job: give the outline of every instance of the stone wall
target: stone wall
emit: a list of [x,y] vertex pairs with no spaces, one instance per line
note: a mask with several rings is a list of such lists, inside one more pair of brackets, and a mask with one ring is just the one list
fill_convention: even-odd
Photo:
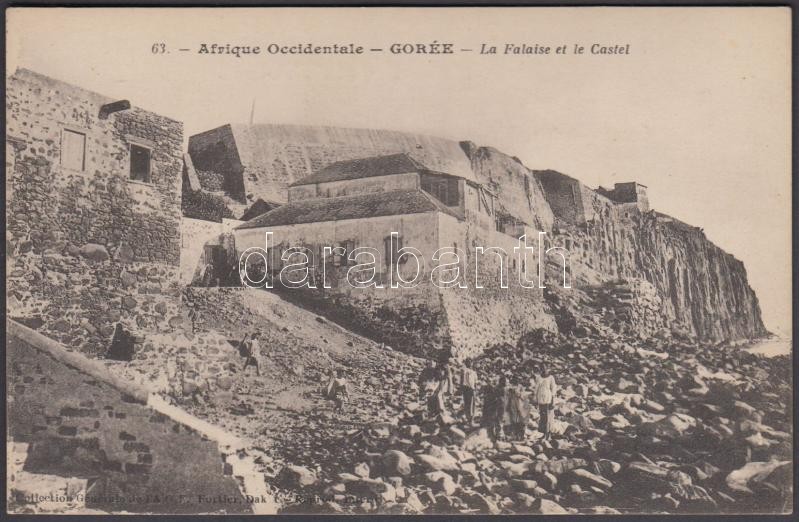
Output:
[[562,220],[576,224],[585,222],[586,218],[583,195],[580,181],[552,170],[534,171],[535,179],[539,181],[543,188],[547,203],[555,216]]
[[[323,289],[321,262],[317,262],[313,275],[316,289],[282,290],[285,297],[330,318],[356,332],[410,353],[420,353],[440,350],[446,341],[440,298],[436,288],[430,282],[430,260],[439,246],[436,223],[436,212],[429,213],[378,217],[359,220],[348,220],[270,227],[269,231],[273,233],[271,245],[276,254],[275,261],[284,250],[291,247],[306,247],[318,257],[324,247],[336,247],[345,242],[351,242],[352,248],[367,247],[378,249],[375,282],[384,288],[355,288],[347,281],[349,266],[336,266],[331,258],[326,263],[327,280],[331,289]],[[393,231],[398,232],[404,246],[417,248],[423,257],[422,284],[414,288],[389,288],[384,239]],[[236,247],[240,256],[247,248],[265,248],[265,229],[244,229],[236,231]],[[400,264],[400,275],[410,281],[416,273],[414,262]],[[367,262],[369,256],[360,256],[359,263]],[[291,262],[300,262],[296,257]],[[272,269],[279,271],[277,264]],[[275,288],[281,291],[276,281]]]
[[214,172],[223,177],[222,187],[230,196],[241,202],[246,202],[243,178],[244,167],[241,161],[234,136],[230,124],[189,137],[189,154],[195,168],[199,171]]
[[[148,394],[146,390],[115,377],[101,364],[65,350],[62,346],[22,326],[10,323],[8,327],[7,362],[8,418],[9,436],[12,440],[29,444],[27,458],[22,469],[26,472],[87,479],[86,507],[112,512],[157,513],[176,513],[251,512],[250,508],[217,443],[185,424],[147,406]],[[201,497],[229,500],[203,503]],[[42,495],[58,492],[38,491]]]
[[[542,288],[538,288],[537,270],[538,258],[537,252],[520,263],[514,251],[519,243],[516,237],[458,221],[448,216],[441,216],[439,223],[440,237],[443,245],[457,243],[463,246],[463,271],[467,288],[448,288],[439,290],[446,315],[446,326],[451,339],[454,355],[459,358],[475,356],[491,346],[504,343],[514,345],[526,332],[541,328],[555,331],[556,325],[552,316],[545,307]],[[535,281],[535,288],[522,288],[519,283],[521,270],[526,270],[525,280]],[[528,235],[528,245],[534,245],[537,238],[534,230],[528,228],[522,231]],[[500,258],[489,247],[499,247],[507,254],[500,263]],[[502,288],[501,270],[505,273],[506,288]],[[475,246],[483,246],[486,251],[480,254],[475,251]]]
[[[62,342],[96,354],[105,351],[116,321],[138,331],[162,328],[177,308],[182,130],[182,123],[135,107],[99,118],[100,107],[115,100],[20,68],[7,82],[7,132],[14,150],[13,169],[7,173],[7,278],[8,314],[41,326],[43,331]],[[150,183],[130,180],[130,144],[143,145],[151,150]],[[83,162],[68,168],[62,144],[68,131],[85,135]]]

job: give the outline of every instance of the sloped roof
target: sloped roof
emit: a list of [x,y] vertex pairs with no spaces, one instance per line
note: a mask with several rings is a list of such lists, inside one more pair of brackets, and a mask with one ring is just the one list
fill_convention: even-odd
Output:
[[335,162],[310,175],[291,184],[290,186],[295,186],[337,181],[415,172],[427,170],[425,167],[415,161],[406,153],[395,154],[369,157]]
[[279,203],[260,198],[252,204],[239,219],[243,221],[248,221],[266,213],[282,205]]
[[457,217],[456,213],[422,190],[399,190],[378,193],[330,198],[320,198],[303,200],[287,204],[255,218],[237,227],[237,230],[296,224],[343,220],[348,219],[359,219],[394,215],[411,214],[438,211]]

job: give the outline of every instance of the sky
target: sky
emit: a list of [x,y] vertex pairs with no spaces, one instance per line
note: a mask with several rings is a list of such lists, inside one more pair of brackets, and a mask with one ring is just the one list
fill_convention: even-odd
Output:
[[[652,208],[703,228],[709,239],[744,262],[770,331],[791,336],[791,199],[790,10],[786,8],[663,8],[359,8],[337,9],[286,8],[258,9],[9,9],[7,32],[7,72],[22,66],[183,121],[187,136],[231,122],[248,122],[254,101],[256,123],[287,123],[392,129],[472,141],[518,157],[530,168],[560,170],[593,187],[634,180],[647,185]],[[272,55],[265,50],[271,42],[283,46],[303,43],[364,45],[364,55]],[[455,55],[390,54],[392,43],[430,44],[453,43]],[[197,54],[202,43],[261,46],[261,54],[240,56]],[[551,47],[547,55],[503,55],[508,43]],[[593,55],[589,48],[594,44],[629,46],[630,55]],[[479,54],[482,44],[498,46],[498,55]],[[167,52],[153,54],[153,44],[163,44]],[[575,44],[584,46],[585,54],[573,54]],[[554,54],[564,44],[570,53]]]

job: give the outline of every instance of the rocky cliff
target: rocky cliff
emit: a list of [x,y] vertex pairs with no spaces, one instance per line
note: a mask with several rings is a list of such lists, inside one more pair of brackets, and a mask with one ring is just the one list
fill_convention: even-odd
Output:
[[[655,212],[642,213],[628,209],[623,212],[611,212],[581,226],[575,226],[556,220],[552,242],[568,247],[575,290],[557,289],[551,293],[555,306],[565,307],[575,323],[586,316],[588,307],[596,312],[595,323],[617,332],[645,337],[668,331],[673,334],[706,342],[719,342],[758,338],[768,334],[762,321],[757,297],[749,285],[744,264],[708,240],[702,230]],[[580,306],[574,306],[578,293],[589,299]]]
[[[719,342],[763,337],[768,334],[763,324],[757,297],[749,285],[743,263],[710,242],[701,229],[681,222],[664,214],[651,211],[643,212],[634,205],[618,205],[573,179],[583,220],[575,220],[567,208],[550,205],[546,191],[534,174],[518,160],[494,149],[463,142],[462,147],[479,179],[497,193],[500,211],[521,219],[538,230],[551,233],[551,245],[564,247],[569,253],[569,262],[573,289],[555,288],[548,294],[551,313],[555,316],[561,330],[569,330],[581,322],[589,329],[608,328],[615,332],[645,337],[666,332],[704,341]],[[562,277],[560,265],[552,265],[546,284],[551,287]]]

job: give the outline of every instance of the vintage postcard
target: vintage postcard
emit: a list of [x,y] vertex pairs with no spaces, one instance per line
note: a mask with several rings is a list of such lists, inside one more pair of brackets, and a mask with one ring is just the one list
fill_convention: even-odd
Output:
[[725,514],[793,513],[793,436],[791,222],[791,11],[787,8],[20,8],[7,9],[6,100],[7,512],[19,514]]

